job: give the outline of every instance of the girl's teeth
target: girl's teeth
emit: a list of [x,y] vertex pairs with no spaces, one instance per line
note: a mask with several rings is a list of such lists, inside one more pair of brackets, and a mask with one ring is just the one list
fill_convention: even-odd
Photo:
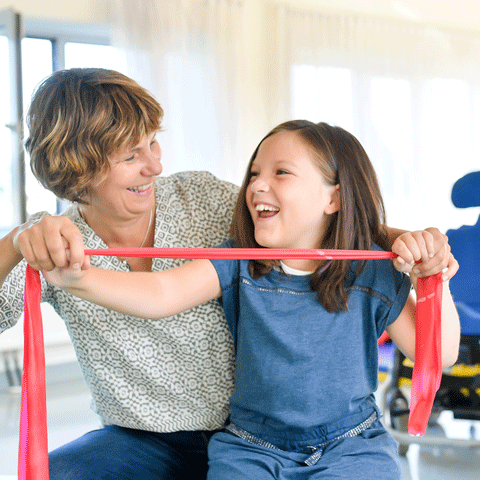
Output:
[[256,205],[256,207],[255,207],[258,212],[267,211],[278,211],[278,208],[272,206],[260,204],[261,205]]

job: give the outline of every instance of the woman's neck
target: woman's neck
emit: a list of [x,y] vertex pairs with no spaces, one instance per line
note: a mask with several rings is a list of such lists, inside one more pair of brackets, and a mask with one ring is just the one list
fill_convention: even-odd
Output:
[[78,206],[79,213],[90,227],[104,242],[109,248],[136,248],[153,246],[154,233],[155,227],[155,216],[154,207],[130,219],[126,219],[116,218],[111,215],[98,215],[96,211],[83,206]]
[[[153,247],[155,235],[155,210],[154,205],[148,212],[130,220],[120,220],[116,221],[110,216],[101,218],[88,210],[79,206],[78,211],[85,221],[92,229],[104,242],[109,248],[132,248]],[[152,271],[152,258],[134,257],[126,258],[118,257],[120,261],[124,262],[132,271]]]

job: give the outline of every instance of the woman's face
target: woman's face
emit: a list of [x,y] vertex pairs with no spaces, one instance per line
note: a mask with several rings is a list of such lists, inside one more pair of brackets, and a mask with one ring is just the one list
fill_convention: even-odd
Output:
[[104,179],[91,189],[88,209],[94,209],[96,214],[107,215],[111,218],[116,218],[126,220],[141,214],[150,209],[154,203],[154,193],[155,177],[162,172],[161,157],[161,149],[154,133],[142,138],[137,145],[119,150],[109,157],[110,169]]

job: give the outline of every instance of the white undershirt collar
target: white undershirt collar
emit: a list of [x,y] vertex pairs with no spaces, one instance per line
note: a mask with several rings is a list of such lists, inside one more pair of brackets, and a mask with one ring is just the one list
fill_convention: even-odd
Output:
[[280,261],[281,266],[283,270],[286,274],[300,276],[305,276],[310,275],[315,272],[311,271],[307,271],[295,269],[286,265],[284,262]]

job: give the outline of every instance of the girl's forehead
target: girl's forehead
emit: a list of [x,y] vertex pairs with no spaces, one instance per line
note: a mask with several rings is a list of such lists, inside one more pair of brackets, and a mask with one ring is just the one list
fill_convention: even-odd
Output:
[[263,140],[258,149],[257,154],[252,163],[252,166],[258,166],[262,164],[273,162],[291,162],[293,163],[307,159],[311,161],[315,158],[311,148],[303,138],[299,136],[297,132],[291,131],[280,131],[270,136]]

